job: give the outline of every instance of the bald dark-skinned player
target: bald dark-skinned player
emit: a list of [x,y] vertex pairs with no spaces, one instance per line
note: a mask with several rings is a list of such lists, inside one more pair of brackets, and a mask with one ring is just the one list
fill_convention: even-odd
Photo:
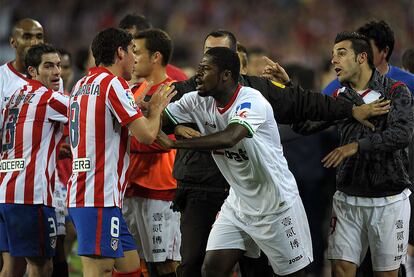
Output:
[[9,97],[13,94],[15,90],[27,83],[27,79],[24,74],[25,70],[24,65],[24,58],[27,51],[31,46],[44,42],[44,34],[42,25],[37,20],[26,18],[17,22],[13,27],[9,41],[11,46],[15,51],[15,60],[0,66],[0,108],[2,109],[5,105]]

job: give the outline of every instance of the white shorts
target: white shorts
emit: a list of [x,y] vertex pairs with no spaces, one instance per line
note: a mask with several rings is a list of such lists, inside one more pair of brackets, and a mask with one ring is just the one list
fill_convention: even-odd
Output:
[[57,232],[57,236],[66,235],[66,224],[65,226],[66,217],[68,213],[66,205],[66,200],[67,190],[65,186],[56,178],[55,189],[53,196],[53,205],[55,208],[56,214]]
[[305,267],[313,261],[312,245],[308,222],[305,211],[299,195],[293,205],[285,211],[277,214],[265,216],[250,216],[237,212],[225,201],[209,235],[207,246],[207,251],[227,249],[238,249],[246,251],[245,255],[254,258],[260,257],[260,249],[266,254],[275,273],[279,275],[287,275],[295,272]]
[[370,207],[349,205],[345,202],[334,199],[330,230],[328,244],[328,259],[335,259],[349,261],[359,266],[365,257],[368,247],[370,248],[373,268],[374,271],[389,271],[398,269],[406,261],[409,232],[410,208],[410,203],[408,198],[383,206]]
[[150,199],[138,197],[126,197],[123,203],[123,215],[130,231],[137,243],[138,252],[140,257],[148,262],[163,262],[167,260],[181,261],[181,257],[179,251],[181,243],[180,222],[180,213],[173,211],[170,207],[173,201],[167,201]]

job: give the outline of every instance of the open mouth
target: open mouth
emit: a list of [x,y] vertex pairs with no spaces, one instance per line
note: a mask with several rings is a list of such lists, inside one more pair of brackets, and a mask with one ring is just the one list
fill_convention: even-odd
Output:
[[59,88],[60,82],[60,78],[56,78],[51,80],[51,84],[54,86],[58,86]]
[[195,80],[196,84],[196,89],[198,90],[202,87],[203,83],[201,80],[202,79],[198,77],[197,76]]
[[337,68],[333,69],[335,70],[337,76],[339,76],[342,70],[341,68]]

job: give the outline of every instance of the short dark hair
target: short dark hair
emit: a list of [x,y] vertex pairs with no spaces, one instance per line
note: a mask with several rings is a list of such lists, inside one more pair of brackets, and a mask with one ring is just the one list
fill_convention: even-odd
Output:
[[357,29],[357,32],[373,40],[375,44],[381,52],[388,46],[389,50],[385,60],[389,61],[394,48],[395,39],[394,38],[394,33],[390,26],[383,20],[378,21],[371,21]]
[[216,38],[221,37],[226,37],[229,39],[230,43],[230,49],[234,51],[235,53],[237,50],[237,40],[235,36],[232,32],[225,30],[215,30],[207,34],[204,40],[204,43],[207,39],[207,38],[211,36]]
[[414,48],[410,48],[405,51],[402,56],[402,63],[403,67],[411,73],[414,73]]
[[127,52],[128,48],[132,41],[132,35],[124,30],[116,28],[107,28],[97,34],[93,40],[91,48],[95,61],[96,66],[102,65],[107,66],[114,64],[115,60],[114,61],[116,51],[120,47]]
[[233,80],[237,83],[239,78],[240,72],[240,63],[239,58],[236,52],[226,47],[215,47],[208,50],[205,54],[205,56],[208,56],[212,59],[212,63],[218,67],[220,73],[226,70],[230,70]]
[[141,31],[152,28],[152,25],[146,17],[142,15],[134,14],[127,14],[126,16],[122,18],[119,24],[119,28],[124,29],[129,29],[134,27],[139,31]]
[[[31,66],[37,69],[39,69],[38,68],[42,61],[42,56],[45,54],[53,53],[57,53],[58,55],[58,50],[54,47],[51,45],[42,43],[33,46],[29,48],[25,56],[24,62],[25,64],[26,70]],[[30,78],[30,74],[26,74],[29,76]]]
[[368,38],[365,36],[359,33],[355,32],[340,32],[342,33],[338,33],[335,39],[335,44],[347,40],[351,41],[351,45],[354,51],[355,55],[357,55],[364,52],[367,53],[367,58],[369,67],[372,69],[376,68],[375,67],[373,61],[373,53],[371,45]]
[[150,29],[143,31],[139,32],[133,39],[145,39],[145,46],[152,56],[156,52],[160,52],[162,55],[162,66],[166,66],[170,61],[173,49],[173,45],[171,39],[167,33],[159,29]]

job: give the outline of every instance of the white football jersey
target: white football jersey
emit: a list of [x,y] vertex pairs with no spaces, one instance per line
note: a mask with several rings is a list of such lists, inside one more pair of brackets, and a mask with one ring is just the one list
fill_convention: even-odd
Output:
[[217,107],[216,102],[212,97],[200,97],[196,91],[185,94],[180,100],[169,104],[166,111],[172,121],[177,124],[192,122],[196,123],[202,135],[212,134],[223,130],[230,124],[241,124],[249,130],[249,136],[243,139],[231,148],[213,151],[213,156],[221,172],[231,186],[230,193],[226,201],[237,211],[250,215],[266,215],[280,212],[291,206],[298,195],[298,191],[295,179],[289,169],[284,155],[276,122],[273,115],[273,111],[271,106],[258,90],[239,86],[229,104],[223,108]]
[[13,67],[12,62],[1,65],[0,68],[0,110],[2,111],[7,103],[9,98],[13,95],[14,92],[22,87],[27,84],[28,80],[25,75],[24,75],[19,72]]

